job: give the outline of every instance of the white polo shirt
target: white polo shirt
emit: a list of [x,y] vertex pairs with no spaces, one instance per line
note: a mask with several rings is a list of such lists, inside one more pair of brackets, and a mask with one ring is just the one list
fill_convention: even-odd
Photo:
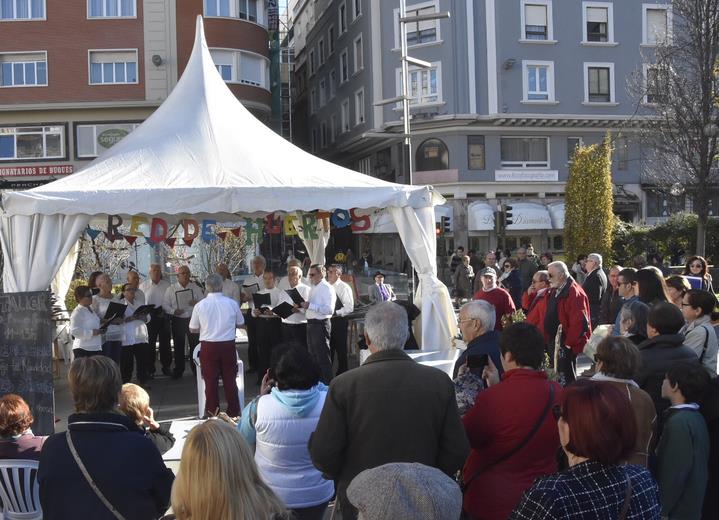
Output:
[[200,341],[220,342],[225,341],[234,341],[236,327],[244,324],[244,319],[237,302],[219,292],[212,292],[194,306],[189,325],[190,330],[200,330]]
[[338,279],[334,284],[330,284],[335,290],[337,297],[342,303],[343,307],[335,312],[335,316],[339,317],[343,317],[353,312],[354,308],[354,299],[352,289],[349,285],[340,279]]
[[309,306],[306,310],[306,319],[317,319],[322,320],[331,318],[334,313],[336,298],[335,289],[324,278],[316,285],[312,286],[308,300]]

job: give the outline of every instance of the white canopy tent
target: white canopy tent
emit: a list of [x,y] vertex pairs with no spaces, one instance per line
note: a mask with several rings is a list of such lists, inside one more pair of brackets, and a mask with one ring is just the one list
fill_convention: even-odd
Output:
[[[0,234],[5,263],[3,278],[5,292],[45,290],[59,271],[66,279],[77,256],[76,242],[93,216],[110,215],[188,216],[208,214],[222,220],[251,215],[256,216],[279,210],[287,212],[360,208],[387,208],[421,281],[414,302],[421,308],[423,348],[447,348],[457,328],[448,290],[437,278],[434,206],[445,200],[430,187],[397,185],[334,165],[296,148],[251,115],[232,94],[216,70],[204,37],[202,18],[198,17],[195,45],[184,74],[166,101],[137,129],[80,172],[38,188],[21,192],[3,193]],[[328,231],[306,244],[314,262],[323,262]]]

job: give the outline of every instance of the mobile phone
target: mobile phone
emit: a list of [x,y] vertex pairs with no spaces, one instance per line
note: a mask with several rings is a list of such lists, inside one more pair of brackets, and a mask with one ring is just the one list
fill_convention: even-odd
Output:
[[467,357],[467,366],[470,370],[475,369],[481,370],[488,365],[488,357],[487,353],[482,355],[473,355]]

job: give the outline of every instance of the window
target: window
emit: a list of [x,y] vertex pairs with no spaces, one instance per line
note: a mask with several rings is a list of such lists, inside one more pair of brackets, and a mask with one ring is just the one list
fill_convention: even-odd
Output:
[[644,65],[645,91],[644,102],[648,104],[654,104],[660,101],[659,74],[659,70],[658,66]]
[[[438,61],[432,64],[433,68],[429,69],[410,68],[409,73],[409,89],[410,105],[422,105],[442,102],[441,87],[441,65]],[[402,85],[401,70],[397,69],[397,75],[398,95],[402,94]]]
[[340,54],[340,83],[344,83],[344,82],[348,81],[349,77],[348,58],[348,53],[346,49]]
[[361,5],[361,0],[352,0],[353,10],[353,20],[354,20],[361,16],[362,12]]
[[647,217],[668,217],[675,213],[681,212],[686,209],[686,200],[685,195],[678,196],[674,196],[657,191],[646,190],[647,206]]
[[204,0],[205,12],[205,16],[218,17],[227,17],[238,18],[254,22],[258,22],[258,0]]
[[137,66],[137,50],[115,50],[111,51],[89,51],[90,71],[90,84],[127,84],[138,83]]
[[356,73],[363,69],[363,45],[362,34],[359,37],[355,39],[354,44],[354,72]]
[[486,167],[485,162],[485,141],[484,136],[478,135],[468,135],[467,138],[468,162],[468,170],[485,170]]
[[79,124],[75,127],[76,137],[76,152],[77,158],[95,158],[121,140],[139,126],[139,123],[112,123],[108,124]]
[[355,93],[355,125],[361,124],[365,122],[365,110],[364,93],[364,89],[362,88]]
[[136,17],[136,4],[135,0],[88,0],[88,18],[104,18],[127,17]]
[[426,171],[445,170],[449,169],[449,158],[447,146],[442,140],[434,138],[430,138],[421,143],[418,148],[416,154],[416,171]]
[[330,56],[333,52],[334,54],[335,46],[335,30],[334,26],[330,26],[329,30],[328,31],[328,44],[329,52]]
[[334,98],[336,94],[337,84],[337,78],[336,69],[333,68],[330,72],[329,77],[329,99],[333,99]]
[[328,140],[327,125],[325,121],[322,121],[320,125],[320,138],[321,146],[322,148],[326,148],[328,143]]
[[12,53],[0,54],[0,87],[44,86],[48,85],[47,76],[47,56],[46,52],[38,52],[36,53]]
[[627,170],[628,166],[629,158],[629,145],[628,138],[624,136],[619,136],[616,141],[616,145],[617,167],[618,170]]
[[319,147],[318,129],[316,128],[312,128],[311,148],[313,153],[317,151]]
[[342,128],[341,132],[343,133],[349,131],[350,127],[349,120],[349,100],[345,99],[341,105],[341,122]]
[[310,106],[310,113],[313,114],[317,109],[318,108],[316,102],[316,89],[312,88],[310,92],[310,100],[309,98]]
[[584,63],[585,95],[585,103],[615,103],[614,95],[613,80],[614,64],[608,63]]
[[45,0],[0,0],[0,20],[20,20],[45,19]]
[[210,52],[217,69],[224,81],[231,83],[239,83],[263,88],[267,89],[269,73],[265,70],[269,61],[263,57],[251,53],[232,50],[216,49],[211,49]]
[[[424,20],[406,24],[407,38],[407,42],[408,46],[434,42],[439,41],[439,20]],[[436,14],[438,11],[437,2],[431,2],[430,5],[424,5],[420,7],[413,6],[407,9],[407,17],[412,17]],[[399,9],[394,9],[395,27],[395,48],[400,48],[400,38],[401,32],[399,18]]]
[[577,148],[583,146],[583,139],[580,137],[567,137],[567,162],[571,164],[575,152]]
[[319,82],[319,106],[320,108],[324,106],[325,106],[327,99],[326,79],[322,78]]
[[583,43],[614,43],[613,24],[613,4],[606,2],[585,1],[582,5],[583,27]]
[[315,61],[315,53],[314,49],[310,50],[308,58],[309,62],[309,68],[310,76],[314,74],[316,70]]
[[337,138],[338,132],[337,117],[335,113],[333,113],[332,115],[331,113],[330,124],[330,138],[331,142],[335,142],[336,138]]
[[344,34],[347,30],[346,8],[346,4],[344,2],[339,5],[338,11],[338,15],[339,33],[340,35]]
[[665,41],[671,36],[672,24],[671,12],[669,6],[658,4],[643,4],[643,38],[642,40],[644,45],[656,45]]
[[549,168],[549,139],[545,137],[500,137],[501,166],[507,168]]
[[544,41],[553,41],[552,14],[552,5],[551,0],[522,0],[521,21],[521,40]]
[[325,43],[324,38],[320,38],[318,43],[319,61],[320,65],[324,64],[326,60],[326,58]]
[[39,126],[37,127],[0,127],[0,161],[6,161],[26,159],[64,158],[65,126]]
[[553,62],[539,62],[523,61],[523,84],[524,102],[540,101],[554,102],[554,66]]
[[253,22],[257,22],[257,17],[258,11],[257,0],[239,0],[239,18],[241,19],[248,20]]

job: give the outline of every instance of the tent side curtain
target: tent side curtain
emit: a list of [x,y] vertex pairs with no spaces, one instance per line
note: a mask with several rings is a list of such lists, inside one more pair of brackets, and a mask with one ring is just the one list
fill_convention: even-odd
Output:
[[456,318],[447,287],[437,277],[435,224],[433,207],[415,208],[390,208],[391,213],[408,256],[419,276],[419,283],[414,302],[421,310],[422,349],[449,349],[450,339],[457,334]]
[[65,261],[89,221],[89,217],[85,215],[66,216],[62,215],[46,216],[42,215],[24,216],[17,215],[13,216],[1,215],[0,220],[0,240],[4,257],[3,287],[6,293],[47,290],[56,274]]

